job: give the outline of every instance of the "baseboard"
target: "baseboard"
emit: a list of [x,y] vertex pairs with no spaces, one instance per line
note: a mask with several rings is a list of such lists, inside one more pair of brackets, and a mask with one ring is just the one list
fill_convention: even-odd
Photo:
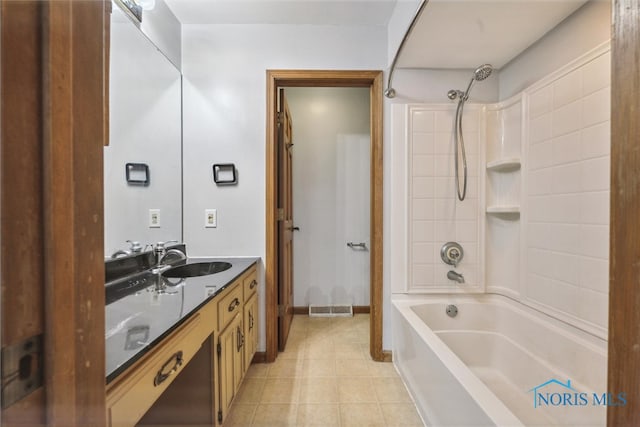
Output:
[[383,360],[381,361],[386,362],[392,362],[393,360],[393,358],[392,351],[388,350],[383,350],[382,352]]
[[266,363],[266,352],[256,352],[253,357],[252,362],[253,363]]
[[[309,311],[309,307],[307,306],[298,306],[293,308],[293,314],[296,315],[308,315]],[[369,314],[370,312],[370,306],[353,306],[353,313],[356,314]]]
[[309,313],[309,309],[308,306],[299,306],[293,308],[293,314],[296,315],[305,315]]

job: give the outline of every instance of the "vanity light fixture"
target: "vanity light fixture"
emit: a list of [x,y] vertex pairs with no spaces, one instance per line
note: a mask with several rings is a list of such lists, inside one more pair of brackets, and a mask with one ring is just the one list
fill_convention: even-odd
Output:
[[237,175],[235,166],[232,162],[227,164],[213,164],[213,174],[214,182],[218,185],[232,185],[237,184]]
[[141,163],[127,163],[125,167],[126,171],[126,180],[129,185],[137,185],[148,186],[150,181],[149,168],[147,164]]
[[155,7],[156,0],[115,0],[115,2],[119,4],[123,10],[140,23],[142,22],[143,11],[148,11],[154,9]]
[[144,10],[151,10],[155,8],[155,0],[134,0],[136,4],[137,4]]

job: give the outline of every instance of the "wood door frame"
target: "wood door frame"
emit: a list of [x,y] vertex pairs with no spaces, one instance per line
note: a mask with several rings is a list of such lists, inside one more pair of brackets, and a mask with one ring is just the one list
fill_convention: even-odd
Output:
[[638,172],[640,168],[640,156],[638,152],[640,141],[640,124],[638,120],[640,85],[640,56],[640,0],[617,0],[612,3],[611,96],[612,101],[611,110],[611,164],[609,289],[608,392],[615,394],[625,392],[628,403],[624,406],[609,406],[607,410],[607,426],[629,426],[640,425],[640,391],[638,380],[640,373],[640,302],[638,261],[640,257],[640,224],[634,214],[640,210],[640,193],[638,189]]
[[284,70],[267,70],[266,156],[266,248],[265,271],[265,298],[266,362],[274,362],[278,352],[277,322],[278,317],[277,272],[278,261],[277,246],[277,173],[276,169],[277,139],[277,130],[274,126],[277,108],[277,87],[368,87],[370,91],[370,124],[371,142],[370,157],[371,161],[370,176],[371,195],[370,210],[371,243],[370,254],[370,353],[373,359],[379,361],[390,361],[390,354],[382,349],[382,311],[383,279],[382,275],[383,251],[383,160],[382,71]]
[[2,411],[2,425],[77,426],[106,426],[105,393],[103,174],[103,159],[105,76],[105,42],[108,38],[107,22],[110,1],[64,0],[49,2],[33,1],[4,1],[0,3],[2,58],[1,138],[2,282],[2,347],[13,346],[34,335],[43,336],[43,385]]

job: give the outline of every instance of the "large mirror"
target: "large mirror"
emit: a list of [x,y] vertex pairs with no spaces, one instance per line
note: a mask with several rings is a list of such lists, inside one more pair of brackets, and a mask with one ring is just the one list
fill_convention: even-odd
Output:
[[[127,240],[138,241],[144,246],[160,241],[182,240],[182,215],[181,194],[182,182],[181,159],[181,73],[134,24],[125,13],[114,4],[111,22],[110,73],[110,129],[109,146],[104,148],[105,216],[105,257],[110,257],[119,250],[128,248]],[[127,163],[136,165],[129,168],[129,183],[127,179]],[[145,184],[145,173],[143,164],[148,166]]]

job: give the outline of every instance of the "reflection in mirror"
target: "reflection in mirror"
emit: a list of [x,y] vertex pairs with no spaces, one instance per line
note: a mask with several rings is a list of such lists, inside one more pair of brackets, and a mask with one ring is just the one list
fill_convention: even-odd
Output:
[[[175,239],[182,241],[181,172],[181,74],[163,54],[151,43],[118,7],[114,5],[111,26],[110,77],[110,141],[104,152],[105,208],[105,256],[109,257],[117,251],[128,248],[127,240],[140,242],[144,248],[146,244]],[[148,183],[144,185],[133,185],[126,181],[126,163],[148,164]]]

